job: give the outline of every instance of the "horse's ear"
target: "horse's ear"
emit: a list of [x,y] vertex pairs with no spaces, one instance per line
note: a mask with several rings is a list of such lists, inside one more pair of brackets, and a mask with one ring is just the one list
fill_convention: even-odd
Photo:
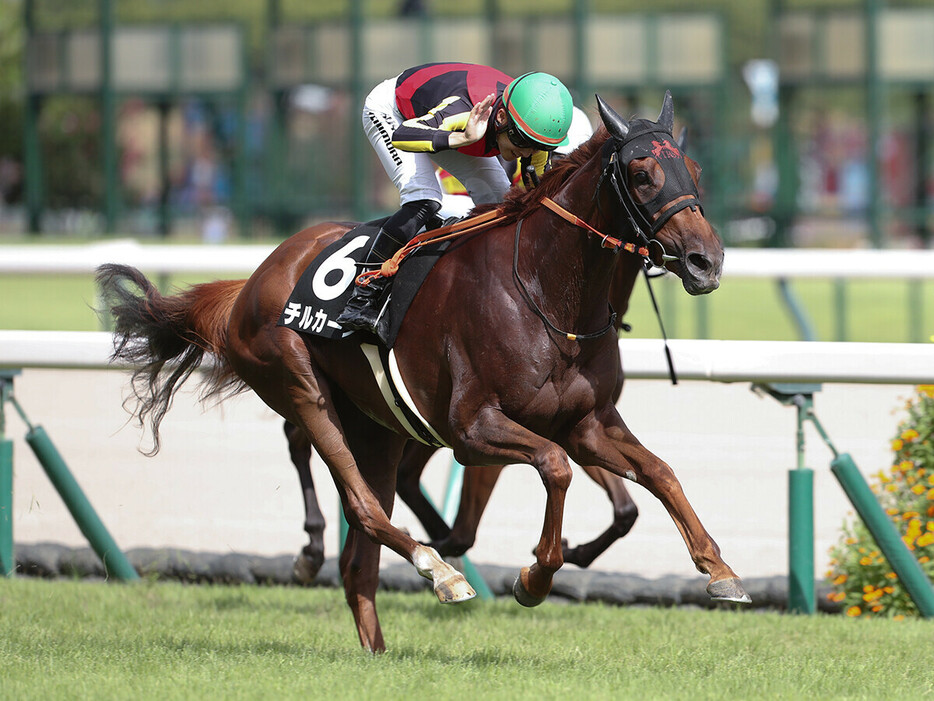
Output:
[[613,137],[619,140],[624,140],[629,131],[629,124],[617,113],[598,95],[595,95],[602,120],[607,129]]
[[686,153],[687,147],[688,146],[687,139],[687,127],[683,127],[677,139],[677,144],[682,154]]
[[669,133],[671,133],[674,127],[674,121],[673,102],[671,94],[669,90],[666,90],[661,111],[656,123],[661,126]]

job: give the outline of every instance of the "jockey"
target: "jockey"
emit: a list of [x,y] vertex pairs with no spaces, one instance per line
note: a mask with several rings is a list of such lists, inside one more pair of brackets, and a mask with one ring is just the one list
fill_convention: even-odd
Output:
[[[550,151],[566,144],[572,117],[572,101],[568,90],[558,79],[546,73],[531,72],[514,79],[491,67],[464,63],[435,63],[415,67],[377,85],[365,99],[363,114],[364,131],[389,176],[400,192],[401,208],[386,220],[374,240],[364,264],[378,266],[406,244],[440,209],[443,192],[435,172],[436,164],[461,181],[475,204],[499,203],[512,183],[496,156],[509,161],[530,158],[538,173],[543,172]],[[365,285],[357,285],[346,309],[337,320],[344,328],[374,330],[380,311],[375,305],[390,279],[376,276]]]
[[[475,205],[465,187],[452,175],[445,170],[439,167],[436,172],[441,185],[443,196],[441,208],[437,214],[439,218],[462,217],[466,216]],[[569,154],[582,144],[590,139],[594,132],[589,118],[583,110],[574,105],[571,125],[567,135],[566,144],[557,148],[550,156],[550,163],[554,163],[561,158]],[[513,185],[522,182],[521,169],[517,163],[502,163],[510,178]]]

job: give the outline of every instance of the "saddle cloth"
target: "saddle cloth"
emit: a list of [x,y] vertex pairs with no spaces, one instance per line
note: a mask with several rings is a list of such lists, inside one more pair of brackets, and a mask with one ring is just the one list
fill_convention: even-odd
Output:
[[[308,266],[299,279],[290,295],[277,324],[305,334],[332,339],[342,338],[352,333],[341,328],[336,321],[353,292],[354,282],[375,236],[384,222],[385,218],[359,225],[325,248]],[[388,348],[392,348],[405,314],[419,288],[434,264],[447,247],[448,241],[422,246],[404,259],[381,301],[382,313],[378,329],[379,340]]]

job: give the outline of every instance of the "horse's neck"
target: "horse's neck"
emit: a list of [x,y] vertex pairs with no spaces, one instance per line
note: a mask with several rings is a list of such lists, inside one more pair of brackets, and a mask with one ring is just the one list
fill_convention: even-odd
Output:
[[617,324],[621,325],[623,317],[628,310],[630,297],[642,268],[642,259],[632,254],[622,251],[619,254],[620,258],[615,267],[609,289],[609,301],[617,315]]
[[[614,280],[614,264],[619,262],[612,251],[601,247],[599,239],[582,228],[571,224],[542,206],[535,214],[527,219],[522,231],[523,244],[520,250],[520,272],[524,267],[521,261],[525,259],[527,268],[534,268],[543,297],[554,313],[561,315],[566,323],[605,323],[608,300]],[[606,226],[592,202],[592,195],[596,187],[596,178],[575,183],[573,178],[555,199],[567,210],[601,230],[599,226]],[[618,287],[622,304],[627,304],[634,280],[624,281],[632,273],[628,269],[621,273],[623,280]]]

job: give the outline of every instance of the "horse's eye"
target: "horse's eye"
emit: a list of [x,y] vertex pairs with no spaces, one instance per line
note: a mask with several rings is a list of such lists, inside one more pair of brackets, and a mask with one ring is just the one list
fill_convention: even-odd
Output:
[[634,181],[637,186],[644,186],[650,184],[651,180],[648,174],[644,171],[637,171],[634,176]]

